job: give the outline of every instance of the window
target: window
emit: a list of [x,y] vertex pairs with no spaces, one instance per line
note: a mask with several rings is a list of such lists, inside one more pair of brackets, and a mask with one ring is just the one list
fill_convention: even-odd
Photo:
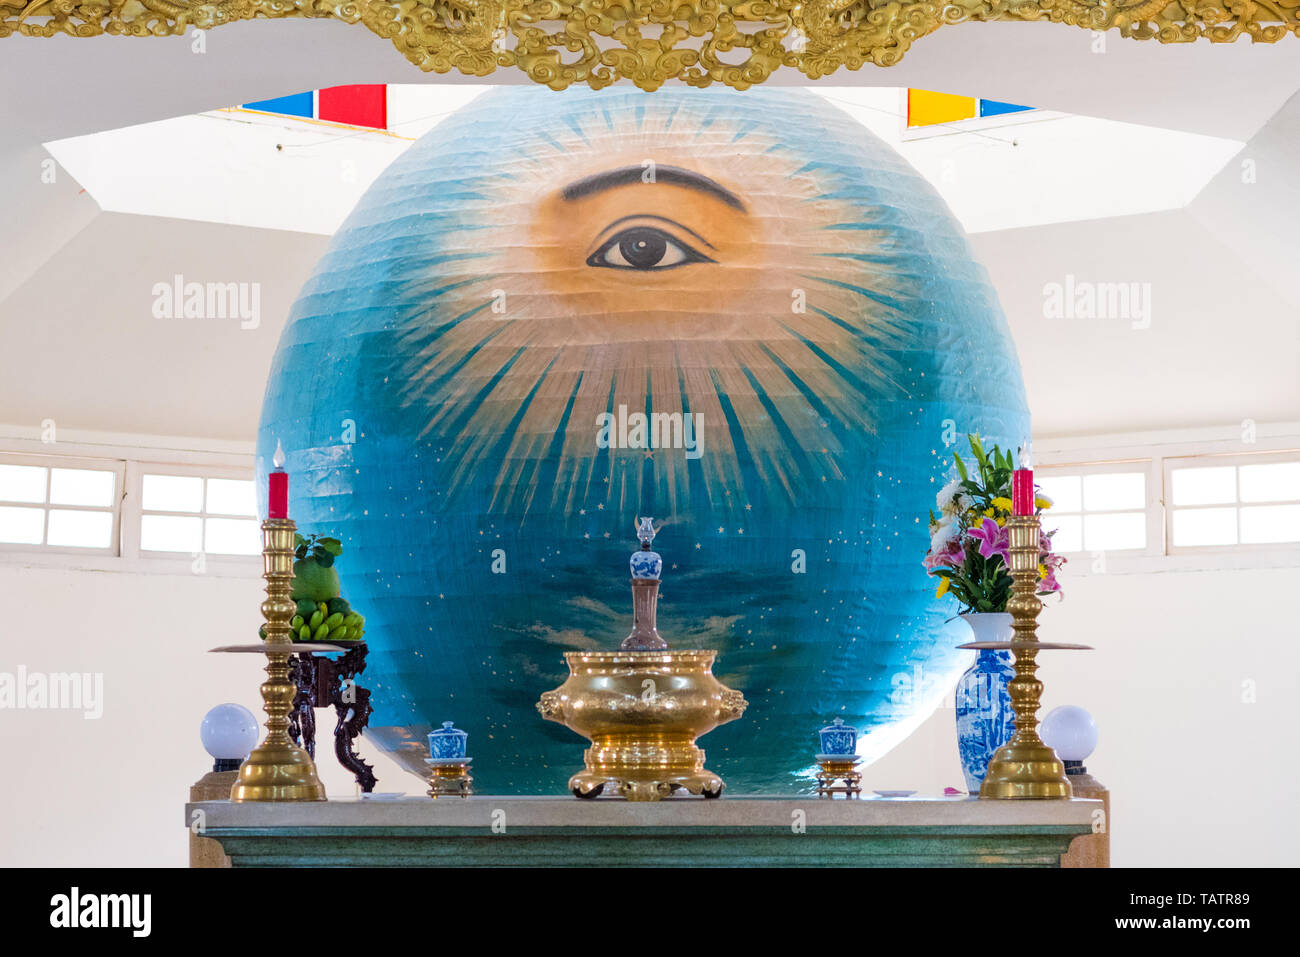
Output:
[[1245,546],[1264,546],[1300,543],[1300,452],[1227,456],[1203,456],[1165,459],[1168,532],[1170,551]]
[[253,480],[215,476],[199,469],[142,465],[134,467],[139,479],[139,549],[141,554],[228,555],[258,555],[262,547],[257,516],[257,503]]
[[1054,529],[1053,545],[1057,552],[1098,552],[1131,550],[1146,551],[1148,546],[1148,499],[1147,478],[1150,462],[1103,464],[1041,469],[1035,474],[1042,491],[1055,503],[1044,515],[1043,528],[1050,531]]
[[118,554],[119,505],[124,463],[109,460],[101,461],[55,457],[7,455],[0,457],[0,548],[7,550],[27,550],[32,549],[109,554]]
[[[251,459],[245,454],[164,450],[157,453],[162,462],[145,462],[129,457],[134,452],[151,453],[117,446],[69,445],[67,453],[27,452],[17,440],[13,450],[0,452],[0,552],[20,561],[60,564],[65,560],[99,569],[136,568],[142,561],[150,570],[197,571],[194,559],[202,554],[205,569],[215,560],[225,574],[241,576],[260,567],[261,537]],[[77,453],[102,450],[115,457],[88,457]]]
[[1058,529],[1053,540],[1058,551],[1092,556],[1090,561],[1077,561],[1070,568],[1088,573],[1299,566],[1300,558],[1300,423],[1265,427],[1248,420],[1240,428],[1119,435],[1104,439],[1065,439],[1044,443],[1035,479],[1056,504],[1045,515],[1044,528]]
[[[1228,428],[1047,440],[1038,445],[1037,482],[1054,503],[1043,519],[1058,552],[1074,555],[1070,573],[1092,574],[1204,569],[1300,566],[1300,423],[1256,427],[1252,421],[1249,429]],[[257,513],[263,492],[252,482],[253,458],[249,446],[229,442],[206,449],[122,445],[109,440],[59,441],[57,454],[37,439],[12,439],[0,451],[0,560],[115,570],[250,577],[260,574],[261,533]]]

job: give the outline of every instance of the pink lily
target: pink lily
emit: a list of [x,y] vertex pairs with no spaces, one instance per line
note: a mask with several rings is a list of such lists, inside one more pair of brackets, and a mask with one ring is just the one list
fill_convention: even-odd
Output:
[[964,558],[964,551],[959,541],[954,540],[939,552],[928,553],[924,559],[923,564],[927,571],[943,566],[959,566]]
[[1004,562],[1008,560],[1009,552],[1009,538],[1007,529],[999,526],[993,519],[985,517],[980,526],[971,527],[967,533],[971,538],[979,542],[979,552],[985,559],[998,556],[1003,558]]

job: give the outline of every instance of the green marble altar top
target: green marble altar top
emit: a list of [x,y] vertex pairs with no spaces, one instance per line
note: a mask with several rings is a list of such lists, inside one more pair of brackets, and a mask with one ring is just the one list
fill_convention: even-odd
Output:
[[634,803],[615,798],[474,796],[467,798],[342,799],[316,803],[261,803],[199,802],[186,805],[186,824],[221,842],[235,866],[1055,866],[1073,838],[1090,832],[1099,801],[982,801],[974,798],[838,799],[725,796],[717,800],[677,797],[659,802]]

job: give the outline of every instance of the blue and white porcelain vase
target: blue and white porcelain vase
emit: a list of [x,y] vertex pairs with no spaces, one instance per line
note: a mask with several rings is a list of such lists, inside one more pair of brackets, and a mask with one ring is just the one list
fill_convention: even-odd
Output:
[[831,724],[819,730],[820,755],[850,756],[856,754],[857,731],[855,727],[845,724],[842,718],[837,717]]
[[467,733],[454,727],[453,721],[444,721],[441,729],[428,734],[430,756],[435,760],[455,760],[464,759],[467,754]]
[[[959,754],[968,792],[977,794],[985,776],[989,762],[996,750],[1010,739],[1014,731],[1014,716],[1008,686],[1014,675],[1012,652],[1005,650],[979,649],[974,664],[958,679],[955,695],[956,721]],[[999,642],[1012,640],[1012,616],[1008,613],[972,613],[960,616],[970,627],[976,642]]]
[[629,564],[632,578],[642,580],[659,580],[662,569],[662,557],[650,548],[656,533],[652,518],[646,517],[639,519],[636,527],[641,549],[632,553]]

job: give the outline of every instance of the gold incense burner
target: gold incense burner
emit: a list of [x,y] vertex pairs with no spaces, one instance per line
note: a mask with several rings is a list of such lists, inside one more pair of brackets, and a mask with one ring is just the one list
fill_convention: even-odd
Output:
[[561,723],[592,742],[584,754],[586,768],[570,777],[569,788],[579,798],[595,798],[609,785],[630,801],[659,801],[679,789],[708,798],[718,798],[725,786],[721,778],[704,767],[705,755],[695,740],[718,726],[740,717],[748,705],[741,693],[725,686],[712,673],[715,650],[671,651],[655,629],[655,615],[662,559],[648,547],[655,534],[651,518],[638,523],[642,546],[633,556],[634,630],[615,652],[570,652],[565,655],[571,674],[561,687],[543,694],[537,706],[543,718]]
[[628,800],[658,800],[680,789],[709,798],[719,797],[725,785],[720,777],[704,768],[705,754],[695,743],[698,737],[742,715],[747,703],[740,692],[726,688],[710,671],[717,652],[708,650],[666,651],[570,652],[565,655],[571,674],[560,688],[544,693],[537,707],[544,718],[561,723],[593,742],[584,754],[586,769],[570,777],[569,788],[577,797],[595,797],[610,783]]

